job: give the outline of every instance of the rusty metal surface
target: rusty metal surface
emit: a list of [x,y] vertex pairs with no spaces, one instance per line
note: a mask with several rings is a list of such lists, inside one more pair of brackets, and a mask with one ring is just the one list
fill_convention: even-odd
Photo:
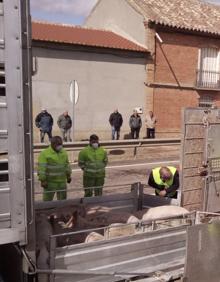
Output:
[[[181,200],[182,206],[189,210],[193,210],[195,209],[215,212],[220,210],[220,198],[219,194],[220,190],[220,177],[216,179],[216,175],[220,172],[220,148],[219,144],[220,134],[220,128],[219,109],[195,108],[186,108],[182,114],[182,119],[183,123],[182,130],[181,159]],[[206,171],[206,176],[200,173]]]

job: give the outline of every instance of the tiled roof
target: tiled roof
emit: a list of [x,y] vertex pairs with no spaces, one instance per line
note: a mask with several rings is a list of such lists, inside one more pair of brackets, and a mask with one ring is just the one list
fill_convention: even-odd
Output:
[[93,29],[89,28],[84,28],[77,26],[66,25],[37,22],[32,22],[32,39],[37,41],[41,41],[61,43],[77,45],[89,46],[98,47],[118,49],[139,52],[148,52],[146,48],[131,41],[111,31]]
[[173,27],[196,31],[210,33],[220,35],[220,6],[208,3],[198,0],[125,0],[144,17],[146,21],[151,21],[156,23]]

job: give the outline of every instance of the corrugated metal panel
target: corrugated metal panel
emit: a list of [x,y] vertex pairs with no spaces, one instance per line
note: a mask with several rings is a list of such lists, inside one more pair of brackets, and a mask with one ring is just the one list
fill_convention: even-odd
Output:
[[187,236],[187,247],[186,264],[184,276],[184,281],[189,282],[208,282],[215,282],[219,281],[220,273],[219,263],[220,257],[220,224],[216,222],[217,223],[208,224],[193,226],[188,229]]
[[[3,18],[4,20],[3,13],[3,3],[0,3],[0,40],[2,41],[4,38],[4,23]],[[3,62],[4,62],[4,46],[0,46],[0,63]]]
[[7,120],[7,106],[6,102],[0,102],[0,129],[1,127],[0,134],[0,152],[3,151],[7,151],[7,140],[8,134],[7,127],[8,129]]
[[[89,271],[93,271],[102,273],[119,272],[124,272],[131,273],[137,272],[148,273],[154,271],[163,271],[171,266],[182,267],[184,260],[185,250],[186,230],[186,226],[182,226],[168,230],[161,230],[138,234],[132,236],[97,242],[95,243],[64,247],[56,249],[55,254],[55,269],[70,269],[84,272]],[[90,281],[104,281],[108,282],[122,280],[119,278],[106,276],[93,278],[88,275],[74,275],[74,277],[65,277],[65,282],[72,281],[76,282],[81,281],[87,282]],[[64,277],[55,275],[55,282],[64,281]]]

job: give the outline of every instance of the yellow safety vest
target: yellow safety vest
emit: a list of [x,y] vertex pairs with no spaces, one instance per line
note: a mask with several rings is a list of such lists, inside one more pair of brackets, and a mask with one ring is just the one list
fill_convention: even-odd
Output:
[[[172,174],[172,178],[164,182],[160,177],[160,173],[159,172],[161,168],[162,167],[158,167],[152,170],[154,180],[157,185],[161,185],[165,186],[165,189],[169,188],[173,183],[174,175],[177,169],[174,167],[168,166],[168,167]],[[159,189],[155,189],[158,194],[159,194],[160,190]],[[175,193],[171,193],[174,194],[177,192],[175,190]]]

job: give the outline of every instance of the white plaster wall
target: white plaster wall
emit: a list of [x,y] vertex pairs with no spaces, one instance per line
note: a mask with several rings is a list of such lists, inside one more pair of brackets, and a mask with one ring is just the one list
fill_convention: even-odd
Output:
[[[33,55],[37,57],[38,65],[38,72],[33,78],[33,108],[34,118],[42,108],[46,108],[53,116],[55,123],[53,133],[58,135],[59,131],[56,124],[58,116],[67,109],[72,116],[73,112],[73,106],[70,101],[69,94],[69,88],[71,80],[77,80],[79,88],[79,100],[75,107],[75,117],[74,121],[75,135],[76,140],[86,139],[90,134],[95,133],[99,135],[103,139],[110,139],[110,134],[111,130],[108,121],[110,113],[117,107],[124,118],[121,137],[129,132],[128,120],[135,106],[145,107],[145,69],[146,59],[142,58],[124,58],[109,54],[101,54],[47,49],[34,47],[33,51]],[[35,142],[38,141],[38,131],[35,127]],[[144,127],[141,136],[145,135]]]

